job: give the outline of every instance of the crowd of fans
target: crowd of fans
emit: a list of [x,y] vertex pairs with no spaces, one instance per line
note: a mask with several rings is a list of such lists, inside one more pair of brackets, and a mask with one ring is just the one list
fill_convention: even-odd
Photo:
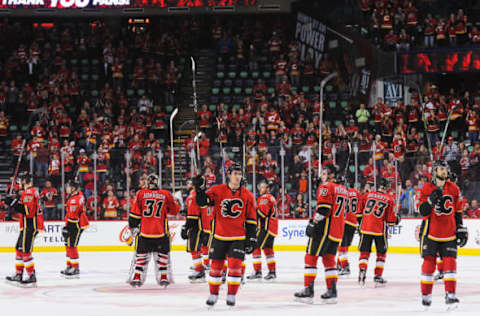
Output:
[[[131,180],[130,194],[138,188],[147,174],[158,171],[158,150],[163,152],[162,166],[167,179],[171,169],[170,148],[167,141],[169,108],[177,102],[175,94],[182,71],[188,38],[180,36],[184,31],[194,32],[204,27],[194,21],[185,21],[179,25],[167,20],[157,26],[156,32],[133,32],[126,27],[119,33],[100,23],[81,28],[58,26],[51,29],[21,28],[19,24],[4,23],[9,32],[1,32],[3,46],[1,64],[3,71],[0,86],[0,141],[11,146],[14,158],[19,156],[25,139],[27,153],[34,163],[35,182],[44,197],[46,219],[59,219],[61,206],[60,171],[63,162],[66,179],[75,179],[81,183],[87,199],[88,214],[91,218],[112,219],[125,218],[132,198],[126,189],[127,172]],[[317,68],[311,59],[300,61],[298,45],[289,38],[286,24],[280,16],[266,19],[245,20],[240,23],[217,21],[209,27],[212,45],[217,49],[217,70],[223,67],[236,73],[246,72],[247,76],[234,84],[246,91],[227,101],[212,94],[213,104],[200,106],[197,116],[202,133],[199,144],[202,169],[210,185],[222,182],[222,172],[233,160],[241,161],[244,143],[247,182],[251,184],[255,165],[256,182],[267,181],[277,199],[280,216],[300,218],[308,217],[308,174],[311,165],[313,198],[320,162],[318,151],[320,102],[315,89],[324,75],[337,66],[326,54]],[[479,102],[477,93],[453,91],[446,96],[430,85],[425,91],[426,129],[422,119],[422,109],[418,95],[413,94],[407,105],[398,100],[394,105],[379,98],[375,104],[360,104],[350,100],[338,101],[337,80],[325,96],[321,165],[333,164],[346,175],[350,186],[354,186],[353,147],[358,147],[359,183],[364,191],[379,177],[389,178],[392,192],[398,194],[403,212],[415,215],[415,193],[431,176],[430,141],[434,160],[441,158],[448,162],[467,198],[464,208],[469,216],[480,217],[474,180],[480,175]],[[34,114],[31,126],[12,127],[11,119],[26,120],[22,115],[25,109]],[[285,150],[285,196],[280,195],[280,156]],[[450,126],[446,144],[440,149],[440,139],[450,111]],[[187,153],[196,146],[193,135],[183,142]],[[224,87],[229,81],[216,78],[212,86]],[[254,72],[272,73],[274,76],[251,77]],[[96,182],[98,195],[95,210],[94,189]],[[24,159],[23,169],[28,169],[28,159]],[[219,148],[220,142],[225,152],[222,156]],[[93,172],[95,160],[97,173]]]
[[[462,8],[455,10],[441,10],[436,14],[432,13],[433,9],[429,7],[422,9],[418,7],[420,1],[408,0],[401,1],[389,0],[360,0],[359,5],[363,15],[363,25],[369,30],[369,34],[375,44],[387,50],[407,51],[412,48],[453,47],[478,45],[480,42],[480,32],[477,26],[467,19],[467,12]],[[450,12],[445,15],[446,11]]]

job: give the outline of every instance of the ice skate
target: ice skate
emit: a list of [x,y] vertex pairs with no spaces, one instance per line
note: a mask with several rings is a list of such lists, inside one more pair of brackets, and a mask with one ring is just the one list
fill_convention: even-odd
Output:
[[6,279],[6,283],[16,286],[19,286],[22,281],[22,274],[18,273],[16,274],[11,276],[7,276]]
[[364,287],[365,285],[366,274],[366,270],[364,269],[360,269],[359,273],[358,282],[361,287]]
[[229,294],[228,294],[226,299],[226,303],[228,306],[233,307],[235,306],[236,300],[235,302],[236,298],[235,295]]
[[260,270],[256,270],[258,271],[254,271],[251,275],[247,276],[247,280],[251,282],[260,282],[262,279],[262,271]]
[[207,300],[206,303],[207,304],[209,308],[213,308],[213,306],[217,303],[218,299],[218,294],[210,294],[210,295]]
[[72,268],[68,268],[65,272],[65,274],[64,274],[66,279],[78,279],[80,276],[80,272],[79,268],[75,268],[71,267]]
[[337,295],[336,284],[335,281],[332,285],[332,287],[328,289],[327,290],[324,294],[321,295],[322,303],[327,304],[336,304],[337,302]]
[[37,287],[37,281],[36,276],[34,271],[32,274],[27,277],[27,279],[21,281],[20,283],[20,287],[29,288],[33,288]]
[[313,303],[314,292],[313,285],[309,285],[311,286],[306,287],[302,290],[298,292],[294,293],[295,301],[304,303],[311,304]]
[[432,301],[432,295],[430,294],[426,295],[422,295],[422,304],[424,311],[427,311],[431,305]]
[[447,306],[447,311],[450,311],[455,309],[458,308],[459,300],[456,296],[456,294],[452,292],[447,292],[445,298],[445,303]]
[[188,276],[188,278],[190,281],[190,283],[204,283],[205,281],[205,271],[203,270],[201,271],[196,271],[192,274]]
[[378,287],[385,287],[387,282],[387,280],[385,280],[382,276],[378,276],[378,275],[374,277],[374,281],[376,289]]
[[276,280],[276,272],[274,271],[269,271],[269,272],[264,278],[265,281],[272,282]]

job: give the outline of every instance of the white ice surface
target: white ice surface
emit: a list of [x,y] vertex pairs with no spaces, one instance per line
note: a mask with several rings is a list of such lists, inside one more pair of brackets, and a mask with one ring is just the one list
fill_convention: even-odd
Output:
[[[58,272],[64,267],[64,253],[34,253],[39,288],[31,289],[17,288],[4,282],[4,277],[12,273],[14,268],[14,253],[0,253],[0,315],[59,315],[63,316],[116,315],[188,315],[214,313],[218,315],[302,315],[327,315],[372,316],[372,312],[381,315],[408,315],[413,314],[430,315],[447,313],[444,302],[444,288],[442,283],[434,284],[433,305],[428,312],[423,312],[420,303],[420,287],[419,283],[421,260],[418,255],[388,254],[384,275],[388,282],[386,288],[373,288],[374,254],[371,255],[366,288],[361,288],[356,284],[358,253],[349,253],[352,270],[351,278],[339,280],[338,289],[339,298],[337,305],[321,305],[319,296],[326,289],[320,259],[315,291],[315,303],[311,305],[293,302],[293,293],[303,287],[304,252],[276,252],[278,280],[274,283],[248,283],[240,288],[235,309],[228,309],[225,303],[226,285],[222,286],[219,301],[213,310],[207,310],[205,303],[208,293],[208,284],[189,284],[187,278],[191,261],[189,255],[183,252],[172,252],[175,283],[166,289],[159,288],[155,283],[151,264],[146,284],[141,289],[132,289],[125,283],[130,265],[132,253],[126,252],[82,252],[80,256],[81,280],[64,280]],[[458,259],[458,281],[457,292],[461,302],[458,309],[450,313],[454,315],[480,315],[480,258],[464,256]],[[251,260],[247,259],[247,274],[252,273]]]

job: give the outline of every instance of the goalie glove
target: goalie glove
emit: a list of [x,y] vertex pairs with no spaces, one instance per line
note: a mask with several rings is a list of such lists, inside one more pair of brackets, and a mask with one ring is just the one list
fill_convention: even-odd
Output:
[[457,245],[460,247],[464,247],[466,244],[468,240],[468,231],[467,227],[463,226],[459,226],[456,230]]

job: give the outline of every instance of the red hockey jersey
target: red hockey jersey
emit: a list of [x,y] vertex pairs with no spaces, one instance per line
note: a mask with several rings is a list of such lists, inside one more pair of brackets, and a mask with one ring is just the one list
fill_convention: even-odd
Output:
[[[454,240],[456,237],[455,233],[456,229],[455,214],[457,212],[462,212],[460,193],[458,186],[453,182],[447,180],[443,188],[443,196],[439,207],[433,209],[430,215],[424,217],[426,224],[423,231],[421,233],[423,237],[427,233],[429,238],[436,241],[447,241]],[[431,193],[437,188],[432,182],[427,182],[420,191],[419,205],[426,202]]]
[[343,237],[345,222],[345,214],[346,206],[349,202],[348,196],[348,192],[343,185],[338,185],[329,181],[328,183],[320,185],[317,192],[317,207],[325,207],[330,210],[325,219],[329,226],[328,231],[329,235],[328,236],[331,240],[340,242]]
[[129,216],[137,219],[141,219],[140,226],[140,235],[147,238],[159,238],[164,236],[169,233],[168,228],[167,214],[176,215],[179,210],[179,205],[175,202],[173,197],[169,191],[158,189],[159,190],[142,189],[137,192],[136,201],[131,211]]
[[213,221],[212,228],[215,238],[222,240],[243,240],[246,236],[245,223],[256,224],[256,218],[255,203],[253,195],[249,190],[243,187],[237,190],[231,190],[226,183],[210,187],[206,193],[210,199],[214,201],[213,212]]
[[33,218],[35,220],[34,223],[35,227],[33,228],[39,230],[44,230],[44,223],[43,214],[39,210],[39,194],[38,190],[33,187],[31,187],[24,190],[21,196],[21,202],[23,205],[25,210],[25,214],[20,214],[19,220],[20,222],[20,230],[24,229],[25,219],[29,219]]
[[356,189],[352,188],[348,189],[348,193],[349,203],[345,206],[347,206],[346,211],[346,215],[345,224],[355,227],[359,226],[358,225],[357,218],[358,206],[359,198],[360,194],[359,193]]
[[397,217],[394,211],[395,202],[392,196],[384,193],[376,192],[369,192],[362,197],[359,212],[363,218],[360,229],[362,234],[381,236],[386,234],[386,224],[393,224],[397,221]]
[[65,210],[66,211],[65,218],[65,224],[68,224],[68,222],[79,223],[81,228],[85,228],[89,226],[88,218],[87,218],[85,210],[85,201],[83,193],[78,191],[67,200]]
[[276,201],[274,197],[270,194],[265,194],[257,198],[257,208],[258,228],[269,232],[276,237],[278,233],[278,221],[276,205]]

